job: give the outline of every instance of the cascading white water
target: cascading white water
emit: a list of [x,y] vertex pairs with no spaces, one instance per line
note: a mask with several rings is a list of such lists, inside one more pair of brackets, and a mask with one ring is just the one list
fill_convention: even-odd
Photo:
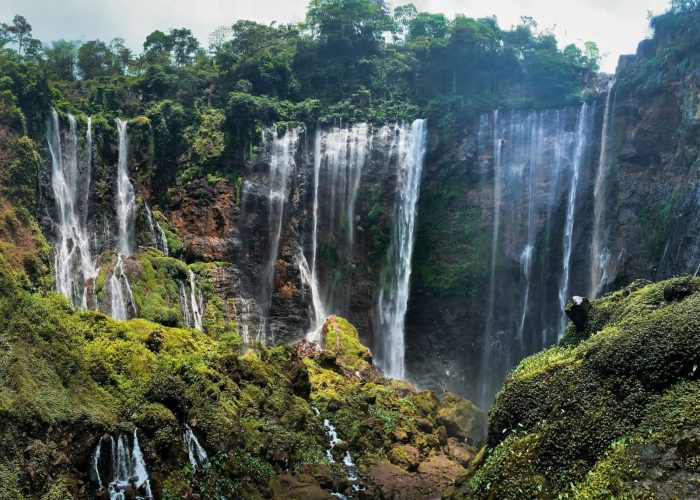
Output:
[[311,290],[311,302],[313,317],[310,330],[306,333],[306,340],[315,343],[320,344],[322,340],[322,330],[324,322],[328,315],[325,309],[320,296],[318,283],[312,273],[309,269],[307,261],[302,251],[298,251],[297,262],[302,282],[305,285]]
[[191,327],[193,326],[193,322],[190,307],[190,305],[184,282],[181,280],[179,280],[179,295],[180,307],[183,317],[183,322],[184,326]]
[[151,499],[152,495],[150,485],[149,477],[146,466],[139,444],[137,430],[134,430],[133,438],[132,461],[133,476],[138,477],[136,484],[138,488],[145,486],[145,490],[147,493],[146,497]]
[[[125,500],[125,490],[133,483],[140,495],[135,498],[140,499],[148,499],[153,498],[149,476],[144,458],[139,445],[137,430],[134,431],[132,439],[133,443],[130,450],[127,436],[121,433],[117,440],[109,436],[111,446],[109,452],[110,458],[107,490],[111,500]],[[97,485],[99,490],[104,489],[104,483],[100,475],[100,464],[103,453],[102,447],[103,435],[97,443],[93,457],[91,475],[92,479]]]
[[[332,424],[329,419],[323,419],[323,424],[329,439],[329,446],[326,450],[326,456],[330,463],[336,463],[333,454],[333,450],[337,444],[342,441],[339,437],[335,428]],[[350,453],[347,449],[343,457],[343,464],[347,472],[349,481],[354,482],[358,480],[358,469],[352,458]],[[321,415],[318,409],[314,407],[313,410],[317,417]]]
[[125,320],[129,319],[129,305],[134,313],[137,311],[131,287],[124,269],[124,259],[122,255],[118,254],[116,263],[110,280],[111,316],[117,320]]
[[133,238],[136,209],[136,201],[134,188],[129,179],[128,164],[128,145],[127,122],[116,118],[116,122],[119,138],[119,150],[117,172],[117,221],[118,225],[117,258],[110,281],[111,309],[111,316],[118,320],[125,320],[129,318],[129,311],[127,305],[127,298],[130,303],[134,314],[136,314],[136,307],[130,285],[124,267],[124,259],[133,253]]
[[[278,258],[286,205],[289,197],[290,181],[296,168],[295,154],[297,150],[300,132],[299,128],[288,128],[283,136],[279,137],[277,129],[273,128],[266,133],[271,135],[268,187],[268,257],[263,270],[263,275],[261,297],[260,303],[264,309],[264,318],[268,326],[274,285],[276,263]],[[268,341],[267,337],[263,340]]]
[[[500,221],[502,190],[502,185],[501,181],[503,139],[502,138],[504,131],[499,129],[499,110],[493,111],[493,181],[494,185],[493,196],[494,203],[493,214],[492,237],[491,254],[490,279],[488,309],[485,328],[487,344],[492,335],[494,311],[495,304],[497,253],[500,228]],[[484,348],[484,354],[488,350]]]
[[319,343],[321,330],[329,310],[345,300],[338,300],[337,294],[347,295],[347,283],[338,283],[333,279],[325,279],[322,287],[318,262],[319,241],[328,248],[344,249],[343,256],[348,261],[352,259],[355,228],[355,206],[363,170],[368,156],[372,139],[372,135],[367,124],[358,124],[348,127],[337,126],[325,131],[318,129],[315,136],[314,155],[314,186],[311,255],[311,266],[304,255],[300,255],[297,260],[303,282],[311,289],[313,320],[306,336],[307,340]]
[[183,436],[183,440],[187,447],[188,451],[188,458],[193,469],[196,470],[198,466],[202,466],[208,463],[209,459],[206,452],[199,442],[196,436],[188,424],[184,424],[185,430]]
[[405,125],[397,127],[398,145],[396,200],[392,238],[388,253],[387,264],[382,271],[376,305],[376,317],[378,321],[378,338],[382,338],[381,365],[387,375],[394,378],[403,378],[405,349],[404,330],[405,315],[408,302],[411,271],[411,262],[414,244],[414,233],[421,176],[426,149],[427,128],[425,119],[417,119],[409,126]]
[[524,287],[522,311],[518,328],[517,339],[522,345],[525,322],[527,317],[530,288],[530,281],[534,248],[529,241],[523,250],[520,259],[522,277],[523,275]]
[[128,145],[127,122],[120,119],[116,119],[117,126],[119,137],[119,148],[117,178],[117,212],[118,234],[118,243],[117,250],[120,255],[129,256],[133,253],[134,226],[137,207],[134,188],[129,179],[128,162]]
[[576,149],[572,165],[572,174],[569,192],[566,215],[566,224],[564,233],[562,273],[561,282],[559,290],[559,298],[561,315],[560,326],[558,331],[559,339],[562,336],[567,320],[564,310],[568,299],[570,272],[570,265],[572,249],[575,218],[575,213],[581,167],[583,163],[590,129],[589,108],[588,104],[584,102],[579,113],[576,136]]
[[190,270],[188,270],[188,276],[189,294],[186,289],[187,287],[181,279],[179,282],[179,296],[180,306],[183,317],[183,322],[186,327],[194,328],[201,331],[203,327],[203,319],[204,306],[203,295],[200,288],[197,285],[195,274]]
[[254,338],[262,338],[263,334],[262,330],[264,326],[261,320],[261,314],[258,306],[255,300],[246,298],[239,297],[232,301],[232,305],[237,327],[244,345],[249,346]]
[[[95,265],[92,258],[88,233],[86,227],[87,193],[82,201],[78,195],[79,160],[76,119],[68,114],[69,124],[68,138],[64,149],[62,145],[59,119],[56,110],[52,108],[51,117],[47,127],[47,140],[52,160],[51,184],[55,200],[57,219],[56,223],[57,235],[54,244],[54,264],[56,288],[58,292],[71,300],[76,307],[87,306],[86,282],[96,276]],[[91,157],[91,128],[88,124],[88,133],[86,138],[87,184],[89,190],[89,176]],[[77,213],[81,204],[83,213]]]
[[98,489],[102,490],[104,486],[102,482],[99,470],[99,460],[101,455],[102,443],[103,435],[98,441],[93,456],[91,475],[92,480],[98,484]]
[[82,223],[85,228],[87,224],[89,206],[89,200],[91,191],[92,175],[92,151],[93,147],[92,128],[92,118],[88,116],[87,124],[85,152],[86,160],[86,167],[84,184],[83,213]]
[[144,202],[147,216],[147,220],[151,234],[152,243],[154,247],[162,251],[165,256],[169,256],[169,251],[167,238],[163,230],[153,216],[152,212],[147,204]]
[[513,364],[527,354],[551,345],[556,339],[560,318],[557,309],[551,307],[552,300],[558,302],[559,282],[551,283],[551,267],[543,263],[560,256],[552,251],[559,248],[548,243],[555,236],[565,232],[565,224],[558,215],[568,207],[569,182],[563,180],[573,178],[577,151],[577,128],[581,112],[572,108],[567,110],[527,111],[499,111],[482,115],[479,125],[478,139],[479,171],[484,182],[492,186],[493,203],[490,234],[484,237],[484,246],[490,238],[491,258],[487,276],[488,304],[485,308],[483,338],[479,347],[480,365],[472,393],[481,406],[487,408],[491,405],[493,397]]
[[610,278],[611,253],[609,249],[605,247],[605,237],[603,223],[606,199],[606,186],[608,159],[609,128],[611,115],[613,111],[612,99],[615,82],[614,77],[608,84],[601,137],[600,152],[594,190],[594,220],[592,236],[589,293],[590,298],[597,297]]
[[190,299],[192,318],[192,326],[196,329],[202,331],[202,326],[203,298],[201,291],[197,286],[195,276],[192,270],[189,270],[190,295]]

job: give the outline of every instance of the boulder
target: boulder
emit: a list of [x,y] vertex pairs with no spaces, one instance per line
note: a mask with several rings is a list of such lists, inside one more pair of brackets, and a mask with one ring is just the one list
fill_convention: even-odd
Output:
[[464,467],[467,467],[475,454],[475,449],[470,447],[454,438],[449,438],[446,447],[446,453],[450,458]]
[[270,480],[269,486],[272,491],[272,498],[276,500],[278,499],[303,500],[328,500],[334,498],[331,494],[321,489],[319,485],[301,481],[287,473],[275,477]]
[[302,398],[306,399],[310,396],[311,390],[311,386],[309,377],[308,368],[302,360],[296,360],[290,362],[287,369],[286,375],[294,394]]
[[390,451],[388,455],[389,460],[394,464],[408,471],[413,471],[417,469],[420,462],[420,453],[415,447],[408,445],[395,445]]
[[457,478],[466,471],[463,467],[446,456],[442,455],[434,455],[422,462],[418,467],[418,474],[421,480],[429,492],[443,492],[454,483]]
[[565,310],[566,314],[576,327],[576,329],[580,331],[584,329],[587,323],[592,305],[586,297],[574,296],[570,302],[566,305]]
[[485,419],[483,412],[473,403],[451,392],[447,392],[439,405],[437,413],[437,419],[440,424],[444,426],[449,436],[459,438],[474,444],[480,443],[484,440]]

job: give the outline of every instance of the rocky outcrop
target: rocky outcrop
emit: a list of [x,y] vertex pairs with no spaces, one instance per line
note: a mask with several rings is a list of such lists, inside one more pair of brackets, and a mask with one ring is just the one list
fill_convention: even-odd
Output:
[[586,325],[590,311],[591,305],[589,300],[585,297],[575,296],[567,305],[565,309],[566,314],[571,321],[578,330],[583,330]]
[[167,218],[185,246],[185,254],[188,260],[210,261],[238,261],[242,253],[238,226],[240,201],[239,194],[228,180],[219,180],[211,184],[205,179],[191,182],[175,190],[167,206]]
[[687,495],[698,475],[693,462],[699,455],[700,425],[693,409],[700,403],[696,368],[700,360],[700,279],[687,277],[652,284],[640,282],[592,302],[584,332],[571,325],[567,328],[562,344],[524,360],[508,379],[491,410],[487,445],[471,463],[469,470],[457,483],[449,498],[548,498],[574,491],[578,498],[632,498],[652,496],[678,498]]

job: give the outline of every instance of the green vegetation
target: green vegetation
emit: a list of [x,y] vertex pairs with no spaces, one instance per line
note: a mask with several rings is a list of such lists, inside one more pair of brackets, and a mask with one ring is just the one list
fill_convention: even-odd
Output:
[[468,296],[478,289],[478,285],[488,276],[490,265],[491,241],[488,235],[478,208],[470,201],[468,192],[474,185],[475,179],[468,176],[467,172],[476,171],[472,165],[463,169],[443,169],[425,179],[418,209],[419,214],[415,248],[415,274],[419,285],[440,296]]
[[51,103],[62,113],[107,117],[110,123],[115,116],[147,116],[152,136],[152,164],[143,174],[162,192],[178,178],[183,182],[210,173],[229,174],[240,170],[258,142],[260,125],[275,122],[303,122],[309,126],[338,120],[380,123],[429,116],[434,126],[450,132],[480,110],[504,105],[550,107],[580,100],[585,80],[596,70],[599,57],[595,44],[558,50],[554,36],[528,18],[511,30],[501,29],[494,18],[474,19],[461,15],[449,20],[444,15],[418,11],[412,4],[399,7],[392,14],[383,2],[372,0],[312,0],[303,23],[268,26],[241,20],[212,34],[209,47],[204,49],[186,27],[152,32],[145,40],[142,54],[133,54],[119,37],[109,42],[98,40],[40,42],[32,37],[31,26],[21,15],[0,29],[0,117],[2,124],[39,137]]
[[392,452],[398,442],[413,447],[425,457],[440,452],[440,447],[446,444],[448,437],[468,438],[477,444],[483,437],[483,413],[471,403],[454,394],[447,393],[441,402],[431,391],[416,392],[412,386],[404,382],[386,379],[372,366],[370,350],[360,344],[355,328],[344,319],[332,316],[327,321],[323,328],[325,350],[316,358],[310,357],[303,360],[308,370],[311,387],[311,403],[318,408],[322,415],[330,417],[340,436],[347,440],[353,456],[361,459],[388,458],[395,462],[405,455],[400,449]]
[[694,444],[692,431],[697,428],[698,418],[693,409],[700,403],[697,383],[700,360],[700,343],[696,333],[700,327],[700,278],[674,278],[655,284],[640,282],[594,302],[585,327],[578,331],[570,324],[560,345],[525,360],[510,376],[491,410],[487,446],[479,464],[473,464],[471,472],[461,480],[453,493],[453,497],[536,498],[619,498],[644,497],[657,493],[680,497],[697,487],[694,480],[700,458],[700,449]]

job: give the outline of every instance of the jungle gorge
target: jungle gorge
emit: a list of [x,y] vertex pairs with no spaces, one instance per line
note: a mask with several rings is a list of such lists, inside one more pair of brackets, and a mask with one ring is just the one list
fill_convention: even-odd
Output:
[[602,72],[596,43],[562,46],[530,16],[506,30],[493,18],[423,12],[410,4],[391,8],[382,0],[310,0],[303,22],[266,25],[244,20],[217,29],[204,46],[186,27],[151,32],[137,55],[122,40],[39,41],[22,14],[0,25],[0,440],[0,498],[371,499],[700,498],[700,135],[700,1],[673,0],[665,13],[650,18],[651,38],[640,41],[636,54],[621,56],[614,76]]

